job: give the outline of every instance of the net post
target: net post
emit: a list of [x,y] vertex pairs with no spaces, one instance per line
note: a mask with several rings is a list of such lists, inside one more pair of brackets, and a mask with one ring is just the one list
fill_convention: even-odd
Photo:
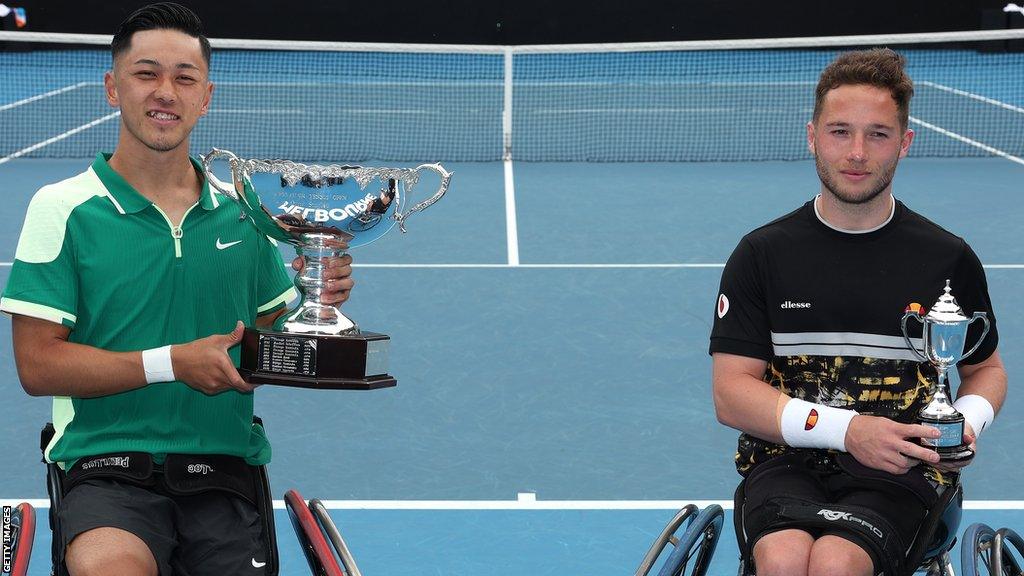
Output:
[[507,46],[504,50],[504,65],[503,86],[504,90],[502,120],[503,150],[502,159],[508,161],[512,159],[512,107],[513,57],[513,50],[511,46]]

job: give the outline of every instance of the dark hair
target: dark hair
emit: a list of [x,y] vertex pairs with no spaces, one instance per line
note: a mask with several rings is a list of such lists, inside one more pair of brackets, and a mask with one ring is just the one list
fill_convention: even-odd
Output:
[[901,128],[906,129],[909,117],[909,104],[914,92],[912,81],[904,69],[906,58],[890,49],[886,48],[848,52],[840,55],[823,70],[817,87],[813,118],[816,122],[820,114],[825,95],[831,90],[843,85],[869,85],[888,90],[897,105]]
[[199,40],[204,60],[209,68],[211,57],[211,49],[209,41],[203,34],[202,23],[196,14],[188,8],[174,2],[159,2],[142,7],[131,14],[120,24],[112,39],[111,48],[112,57],[115,59],[130,48],[132,36],[137,32],[142,31],[160,29],[176,30],[184,33]]

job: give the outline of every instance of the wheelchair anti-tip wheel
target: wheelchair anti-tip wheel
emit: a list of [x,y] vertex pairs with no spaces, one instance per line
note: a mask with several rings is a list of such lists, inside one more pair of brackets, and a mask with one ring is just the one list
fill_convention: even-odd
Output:
[[29,503],[21,503],[15,507],[3,506],[3,522],[4,526],[2,567],[0,565],[0,573],[7,574],[11,576],[26,576],[33,546],[35,527],[35,510]]
[[1021,565],[1024,558],[1024,539],[1009,527],[995,530],[983,523],[974,523],[966,529],[961,546],[961,568],[965,576],[1018,576],[1022,574]]
[[[648,552],[635,576],[646,576],[650,571],[669,544],[674,545],[673,549],[658,572],[658,576],[704,576],[708,570],[721,533],[724,520],[724,512],[720,505],[712,505],[700,511],[693,505],[687,505],[676,514]],[[677,538],[676,534],[682,527],[683,531]]]

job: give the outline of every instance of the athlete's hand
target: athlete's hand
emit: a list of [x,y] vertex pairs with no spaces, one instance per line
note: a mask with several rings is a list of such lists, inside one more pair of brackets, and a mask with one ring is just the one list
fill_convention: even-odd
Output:
[[862,464],[897,475],[901,475],[907,472],[921,461],[932,464],[938,463],[938,454],[933,450],[923,447],[908,438],[938,438],[940,434],[938,430],[932,427],[918,424],[902,424],[886,418],[866,415],[857,415],[850,422],[845,439],[846,450]]
[[[340,305],[349,299],[350,292],[354,285],[354,281],[350,278],[352,271],[352,259],[350,255],[346,254],[340,257],[328,258],[323,272],[324,288],[321,294],[321,301],[326,304]],[[292,263],[292,269],[301,272],[303,268],[304,262],[302,257],[296,257]]]
[[251,392],[255,388],[243,380],[227,353],[228,349],[240,343],[244,329],[244,325],[240,320],[229,334],[216,334],[184,344],[171,347],[172,368],[176,378],[183,381],[189,386],[206,394],[211,395],[233,389],[243,392]]
[[[973,458],[959,463],[949,462],[941,462],[934,467],[945,472],[958,472],[963,468],[973,462]],[[973,429],[969,423],[965,421],[964,426],[964,442],[969,444],[970,449],[977,454],[976,439]]]

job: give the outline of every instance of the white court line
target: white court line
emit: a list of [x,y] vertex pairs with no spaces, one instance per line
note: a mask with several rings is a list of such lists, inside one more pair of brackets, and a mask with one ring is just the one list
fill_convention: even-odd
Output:
[[507,243],[507,257],[508,263],[503,267],[520,267],[516,206],[513,172],[512,158],[508,158],[503,161],[504,167],[505,201],[506,221]]
[[1024,165],[1024,159],[1007,153],[987,145],[963,136],[940,127],[918,119],[911,116],[909,121],[944,135],[972,146],[1014,162]]
[[[423,510],[428,511],[451,510],[655,510],[677,510],[688,504],[693,504],[701,508],[716,504],[727,510],[733,510],[733,500],[536,500],[521,496],[519,500],[323,500],[324,508],[331,510]],[[1024,500],[966,500],[963,504],[964,510],[1024,510]],[[14,506],[21,502],[26,502],[38,509],[49,509],[48,499],[0,499],[0,506]],[[285,509],[284,500],[274,500],[273,507],[277,509]]]
[[[688,263],[666,264],[518,264],[514,265],[506,264],[364,264],[354,263],[353,268],[408,269],[512,269],[516,268],[531,269],[651,269],[724,268],[724,263]],[[983,269],[1024,269],[1024,264],[984,264]],[[11,267],[13,262],[0,262],[0,267]]]
[[93,84],[86,82],[80,82],[73,85],[69,85],[59,89],[54,90],[11,103],[0,106],[0,111],[4,111],[10,109],[39,100],[73,90],[85,86]]
[[963,96],[1000,107],[1015,112],[1024,114],[1024,109],[1013,105],[966,91],[936,83],[927,81],[921,81],[917,83],[958,95]]
[[88,123],[38,143],[18,151],[10,155],[0,158],[0,164],[4,163],[49,145],[83,131],[107,121],[120,115],[120,111],[117,111],[92,121]]

